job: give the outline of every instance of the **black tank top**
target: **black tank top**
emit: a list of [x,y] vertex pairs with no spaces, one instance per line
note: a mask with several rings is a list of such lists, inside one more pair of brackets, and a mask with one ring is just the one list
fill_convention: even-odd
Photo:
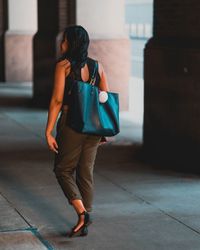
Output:
[[[69,105],[70,101],[70,95],[68,93],[73,83],[73,81],[72,70],[69,75],[65,78],[65,85],[63,101],[63,105]],[[89,57],[87,57],[87,62],[86,62],[88,67],[89,73],[89,80],[86,82],[90,82],[91,80],[92,74],[94,70],[95,62],[95,60]],[[81,75],[81,69],[77,69],[74,73],[75,73],[75,79],[81,81],[83,81]],[[100,76],[98,70],[98,66],[97,68],[97,72],[96,77],[95,86],[99,86],[100,80]]]

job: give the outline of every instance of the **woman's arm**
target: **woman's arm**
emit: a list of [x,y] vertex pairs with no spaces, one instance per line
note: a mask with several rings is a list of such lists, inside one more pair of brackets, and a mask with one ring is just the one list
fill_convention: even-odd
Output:
[[45,134],[49,148],[57,153],[58,152],[57,150],[58,146],[56,142],[54,137],[52,136],[52,132],[63,102],[64,91],[65,83],[65,77],[69,74],[70,70],[70,65],[69,61],[65,60],[62,60],[56,64],[54,79],[54,85],[51,99],[49,107],[48,116]]
[[101,63],[98,62],[99,68],[98,66],[99,70],[100,80],[99,86],[100,90],[105,91],[109,91],[108,83],[106,74],[103,67]]

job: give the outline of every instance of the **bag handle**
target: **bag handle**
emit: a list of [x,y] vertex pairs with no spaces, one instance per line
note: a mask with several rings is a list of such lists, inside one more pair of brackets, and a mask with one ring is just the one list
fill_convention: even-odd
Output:
[[92,85],[95,85],[97,72],[98,65],[96,59],[94,63],[94,68],[92,76],[90,82]]
[[[94,63],[94,68],[90,82],[90,84],[94,86],[96,81],[97,70],[98,66],[96,59]],[[74,85],[73,83],[71,87],[68,92],[70,95],[72,90],[72,89]],[[73,80],[75,76],[74,73],[73,71],[73,73]]]

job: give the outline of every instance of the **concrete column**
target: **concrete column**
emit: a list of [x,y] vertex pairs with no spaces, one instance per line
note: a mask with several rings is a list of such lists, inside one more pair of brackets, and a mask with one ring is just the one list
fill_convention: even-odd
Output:
[[8,0],[8,29],[5,35],[5,71],[6,81],[32,81],[32,40],[33,36],[37,29],[37,16],[36,14],[37,4],[36,0]]
[[130,60],[131,54],[130,42],[128,36],[125,32],[125,5],[124,0],[100,0],[102,1],[94,0],[77,0],[76,17],[77,15],[76,22],[86,28],[90,36],[89,56],[93,57],[100,61],[103,65],[108,76],[109,85],[112,92],[119,92],[120,98],[120,110],[128,110],[128,95],[130,71],[131,59]]
[[75,7],[76,1],[72,0],[38,0],[38,31],[34,38],[34,76],[33,83],[34,101],[34,105],[48,107],[52,92],[52,89],[54,81],[55,63],[58,56],[58,49],[60,42],[60,36],[63,30],[67,25],[75,23]]
[[5,81],[5,66],[4,49],[4,38],[5,32],[7,29],[8,14],[7,5],[7,0],[0,0],[0,63],[0,80],[1,82]]
[[199,86],[200,78],[199,70],[200,52],[200,36],[199,32],[200,26],[200,15],[199,17],[200,2],[193,0],[189,1],[175,0],[177,1],[154,0],[154,32],[153,36],[146,45],[144,56],[144,126],[144,145],[145,159],[150,159],[157,162],[165,163],[169,167],[175,168],[179,166],[182,169],[194,169],[199,165],[200,145],[200,106],[199,102],[200,96]]

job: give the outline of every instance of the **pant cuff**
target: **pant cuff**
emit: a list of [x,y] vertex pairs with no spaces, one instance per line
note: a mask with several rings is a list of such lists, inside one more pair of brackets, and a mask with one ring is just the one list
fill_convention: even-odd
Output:
[[76,196],[75,197],[68,199],[69,204],[73,205],[72,202],[72,200],[82,200],[83,203],[83,201],[82,197]]

